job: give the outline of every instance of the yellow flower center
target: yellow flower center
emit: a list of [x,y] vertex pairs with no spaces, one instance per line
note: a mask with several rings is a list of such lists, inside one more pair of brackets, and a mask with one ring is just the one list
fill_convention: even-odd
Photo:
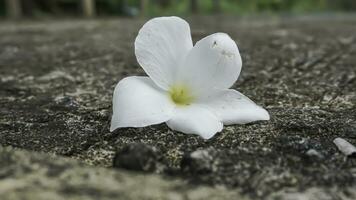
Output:
[[188,87],[187,87],[183,85],[175,85],[171,87],[169,91],[169,94],[173,102],[178,105],[185,105],[183,106],[189,105],[193,102],[194,98],[191,93],[191,92]]

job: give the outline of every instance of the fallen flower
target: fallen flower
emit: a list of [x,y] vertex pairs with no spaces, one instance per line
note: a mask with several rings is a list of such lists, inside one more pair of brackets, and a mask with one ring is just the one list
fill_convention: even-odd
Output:
[[268,112],[237,91],[229,89],[238,78],[241,70],[242,63],[238,48],[235,42],[226,33],[216,33],[202,39],[193,47],[189,24],[181,18],[175,17],[160,17],[149,20],[141,29],[135,41],[135,52],[137,60],[148,76],[133,76],[122,79],[115,88],[113,98],[113,113],[110,131],[123,127],[142,127],[165,122],[171,129],[189,134],[196,134],[206,139],[210,138],[222,130],[223,125],[243,124],[259,120],[270,120]]

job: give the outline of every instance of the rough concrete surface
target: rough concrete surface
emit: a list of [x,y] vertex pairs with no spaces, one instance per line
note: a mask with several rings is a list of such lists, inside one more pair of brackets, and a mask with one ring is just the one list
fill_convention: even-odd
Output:
[[155,200],[166,199],[174,200],[193,199],[198,199],[203,200],[209,198],[218,200],[221,199],[232,199],[237,197],[243,199],[237,191],[228,190],[224,187],[190,186],[180,179],[163,179],[157,175],[147,174],[133,174],[132,172],[124,171],[112,170],[100,167],[91,167],[87,165],[63,158],[49,156],[42,153],[32,153],[21,151],[15,151],[10,148],[0,148],[0,160],[2,164],[0,167],[0,200],[26,199],[43,200],[66,200],[89,199],[103,199],[107,200],[116,199],[134,200],[139,199]]
[[[243,61],[242,72],[239,79],[233,87],[267,109],[272,120],[244,125],[225,126],[223,131],[207,141],[193,135],[187,135],[169,130],[164,124],[140,128],[127,128],[109,132],[112,91],[117,82],[126,76],[144,75],[134,56],[133,43],[139,29],[146,20],[122,19],[71,20],[9,23],[0,21],[0,146],[0,199],[79,199],[84,198],[121,199],[133,199],[148,195],[146,199],[231,199],[232,196],[249,199],[356,199],[356,160],[341,153],[333,143],[334,138],[340,137],[356,145],[356,16],[335,16],[272,18],[194,17],[188,19],[191,25],[194,42],[214,32],[226,32],[238,43]],[[130,173],[121,168],[135,170]],[[203,196],[199,193],[212,195]]]

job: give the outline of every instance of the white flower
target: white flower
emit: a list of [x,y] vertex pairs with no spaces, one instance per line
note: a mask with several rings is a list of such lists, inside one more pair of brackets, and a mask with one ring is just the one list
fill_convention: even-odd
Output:
[[258,120],[270,120],[268,112],[237,91],[229,89],[237,79],[241,69],[242,63],[238,48],[235,42],[226,33],[218,33],[208,36],[197,42],[193,48],[189,24],[181,18],[175,17],[160,17],[149,20],[141,29],[135,41],[135,52],[138,62],[149,76],[133,76],[122,79],[115,88],[113,98],[113,113],[110,131],[123,127],[142,127],[165,122],[171,129],[189,134],[196,134],[206,139],[210,138],[222,130],[223,125],[243,124]]

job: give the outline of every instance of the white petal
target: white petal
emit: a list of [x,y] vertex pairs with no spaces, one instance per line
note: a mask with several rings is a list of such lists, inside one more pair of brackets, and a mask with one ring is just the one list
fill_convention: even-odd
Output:
[[166,92],[157,87],[149,77],[139,77],[134,76],[125,78],[119,82],[115,88],[113,98],[113,113],[110,130],[111,131],[121,127],[141,127],[164,122],[170,119],[174,110],[174,105],[169,98]]
[[224,90],[216,90],[210,95],[205,97],[199,101],[200,103],[209,106],[210,110],[214,112],[223,123],[227,125],[234,124],[243,124],[248,123],[259,120],[269,120],[270,117],[267,111],[261,107],[257,105],[247,97],[235,90],[229,89]]
[[179,66],[193,46],[191,37],[189,24],[181,18],[175,17],[160,17],[149,20],[141,29],[135,41],[135,52],[138,63],[142,66],[144,70],[158,86],[168,90],[170,84],[171,84]]
[[207,109],[203,107],[197,105],[191,104],[193,105],[187,106],[177,107],[174,116],[170,120],[166,122],[169,127],[174,130],[182,132],[188,134],[195,134],[199,135],[205,139],[208,139],[214,136],[216,133],[222,131],[223,125],[213,113]]
[[176,81],[184,83],[197,90],[202,89],[209,89],[213,88],[226,89],[232,86],[237,79],[240,73],[242,64],[241,57],[236,43],[225,33],[216,33],[204,38],[197,43],[187,56],[185,62],[180,68]]

